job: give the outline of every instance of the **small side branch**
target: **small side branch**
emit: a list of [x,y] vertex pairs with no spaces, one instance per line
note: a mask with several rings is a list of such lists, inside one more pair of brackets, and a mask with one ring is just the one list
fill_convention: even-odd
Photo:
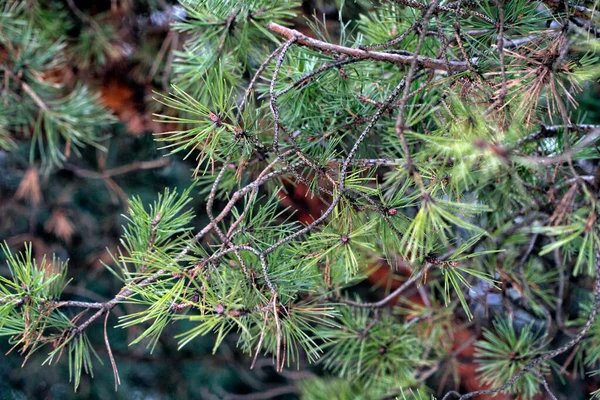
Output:
[[354,307],[361,308],[379,308],[384,307],[402,293],[413,284],[417,282],[431,266],[428,264],[424,269],[413,276],[406,281],[399,287],[384,298],[376,302],[370,303],[363,303],[355,302],[350,300],[342,299],[340,300],[342,303],[350,305]]
[[[539,377],[538,373],[535,369],[537,366],[567,351],[580,343],[584,336],[588,333],[596,319],[600,308],[600,246],[597,252],[597,257],[595,269],[594,299],[592,309],[584,326],[577,335],[576,335],[568,342],[562,346],[534,359],[502,385],[494,388],[466,393],[462,395],[455,391],[448,392],[441,400],[445,400],[449,399],[453,396],[457,396],[461,400],[467,399],[483,395],[494,394],[504,391],[512,386],[519,378],[528,373],[531,373]],[[549,390],[547,386],[544,387]]]
[[375,52],[354,48],[350,48],[325,42],[311,38],[294,29],[290,29],[275,23],[270,23],[268,28],[272,31],[280,34],[288,39],[297,38],[297,44],[313,49],[333,54],[345,54],[357,59],[369,59],[397,64],[410,65],[416,57],[418,66],[430,69],[446,71],[450,68],[449,72],[462,72],[468,70],[468,63],[461,61],[448,61],[421,56],[413,54],[404,55],[382,52]]
[[155,160],[135,162],[133,163],[118,167],[100,172],[85,170],[72,165],[66,165],[65,168],[71,171],[76,175],[80,177],[96,179],[103,179],[125,174],[136,171],[154,169],[167,166],[170,162],[170,159],[165,158]]

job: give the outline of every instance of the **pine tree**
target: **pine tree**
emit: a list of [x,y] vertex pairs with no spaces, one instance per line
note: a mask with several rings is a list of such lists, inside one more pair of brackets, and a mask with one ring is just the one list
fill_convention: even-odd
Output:
[[[119,377],[107,334],[105,344],[92,343],[85,332],[109,317],[117,306],[129,303],[135,311],[119,317],[118,328],[142,327],[132,343],[145,343],[152,351],[168,323],[184,327],[176,337],[181,349],[202,335],[214,335],[216,349],[229,334],[254,363],[267,354],[278,372],[319,362],[323,376],[301,380],[297,388],[308,398],[427,398],[445,388],[431,378],[452,371],[452,361],[461,352],[446,345],[446,340],[459,326],[482,330],[475,343],[478,375],[489,388],[465,393],[450,390],[439,397],[464,399],[501,392],[526,399],[544,391],[551,397],[570,361],[563,367],[555,359],[570,352],[584,377],[598,372],[600,323],[596,318],[600,304],[599,162],[600,126],[578,106],[585,93],[598,89],[598,1],[573,2],[509,0],[441,1],[394,0],[373,4],[339,4],[338,31],[333,35],[319,15],[306,21],[310,34],[288,27],[301,5],[296,2],[265,0],[246,1],[186,0],[180,3],[185,15],[171,29],[187,38],[182,50],[174,53],[169,93],[157,93],[157,119],[177,127],[171,132],[156,134],[156,141],[173,156],[194,160],[193,185],[181,191],[165,190],[151,206],[132,198],[119,252],[107,267],[123,288],[105,303],[63,299],[63,291],[68,282],[65,262],[32,259],[31,247],[17,255],[2,247],[11,275],[0,279],[0,331],[27,359],[33,352],[46,351],[48,364],[67,357],[76,389],[83,371],[90,373],[98,344],[106,347],[118,383]],[[98,126],[111,120],[82,86],[65,95],[49,78],[62,42],[37,33],[32,17],[15,18],[21,3],[8,3],[1,14],[3,59],[5,114],[0,120],[0,146],[9,150],[16,135],[31,134],[32,162],[39,156],[43,165],[59,165],[68,150],[98,143]],[[410,268],[410,277],[377,299],[363,288],[372,266],[383,263],[394,269]],[[299,185],[324,206],[308,223],[299,222],[280,200]],[[195,213],[189,203],[197,196],[206,197],[207,226],[194,226]],[[407,300],[413,289],[424,299],[422,305]],[[347,7],[359,7],[359,17],[347,19]],[[565,307],[578,291],[579,310]],[[96,61],[109,50],[98,42]]]

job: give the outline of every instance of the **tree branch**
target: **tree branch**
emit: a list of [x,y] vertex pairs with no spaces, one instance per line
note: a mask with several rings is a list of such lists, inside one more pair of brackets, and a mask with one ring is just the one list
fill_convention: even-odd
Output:
[[410,65],[415,57],[419,67],[437,70],[448,71],[448,65],[450,69],[449,72],[462,72],[468,70],[468,66],[466,62],[460,61],[447,61],[412,54],[408,55],[401,55],[392,53],[380,52],[373,52],[356,48],[351,48],[333,44],[314,39],[307,36],[296,30],[287,28],[275,23],[270,23],[268,28],[272,31],[280,34],[289,39],[297,37],[297,44],[316,50],[318,50],[332,54],[344,54],[359,59],[367,59],[392,63],[397,64]]

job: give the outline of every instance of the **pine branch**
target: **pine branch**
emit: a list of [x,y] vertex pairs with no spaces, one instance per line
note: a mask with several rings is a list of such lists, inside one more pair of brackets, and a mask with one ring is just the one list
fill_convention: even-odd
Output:
[[390,302],[396,299],[410,287],[421,279],[425,275],[427,271],[431,266],[431,264],[428,264],[420,271],[415,274],[407,280],[400,286],[384,298],[376,302],[370,303],[361,303],[346,299],[339,299],[340,302],[350,305],[354,307],[363,308],[379,308],[387,306]]
[[562,346],[543,355],[536,358],[530,362],[521,370],[515,374],[504,384],[498,387],[489,389],[476,391],[468,393],[462,395],[455,391],[448,392],[441,400],[446,400],[456,395],[460,400],[472,398],[478,396],[498,393],[504,391],[509,388],[520,378],[524,375],[531,372],[535,374],[534,368],[546,361],[550,360],[567,351],[578,344],[590,330],[600,310],[600,244],[598,250],[595,271],[596,276],[594,288],[594,299],[592,309],[584,326],[575,337]]
[[[0,64],[0,68],[9,76],[17,82],[18,82],[24,92],[26,92],[44,113],[45,112],[49,111],[49,107],[35,92],[31,87],[18,76],[13,73],[7,66]],[[6,89],[8,90],[8,86]]]
[[[467,63],[460,61],[448,61],[448,64],[443,60],[434,59],[418,55],[400,55],[391,53],[375,52],[341,46],[316,40],[305,35],[296,30],[290,29],[274,23],[270,23],[268,28],[272,31],[280,34],[289,39],[296,38],[298,44],[305,46],[314,50],[318,50],[332,54],[343,54],[358,59],[366,59],[387,62],[395,64],[403,64],[407,65],[412,63],[413,59],[417,59],[417,63],[420,67],[451,72],[462,72],[468,69]],[[449,71],[447,65],[451,66]]]
[[[291,361],[318,361],[354,394],[368,391],[371,397],[388,396],[407,386],[416,389],[462,350],[450,352],[444,341],[455,321],[469,320],[467,330],[487,321],[480,308],[488,306],[488,293],[512,286],[518,300],[506,295],[497,315],[511,317],[517,310],[562,329],[569,310],[563,306],[569,274],[596,274],[594,305],[581,331],[566,344],[544,354],[531,328],[516,331],[511,321],[494,323],[476,343],[482,378],[496,388],[464,394],[452,391],[443,396],[467,398],[504,391],[523,396],[546,390],[551,397],[546,361],[572,349],[578,352],[592,335],[600,303],[600,265],[597,259],[597,165],[593,156],[600,131],[584,117],[573,123],[568,119],[580,114],[572,91],[595,76],[594,55],[579,45],[587,11],[571,5],[551,5],[543,14],[526,2],[429,1],[396,0],[379,5],[351,28],[341,21],[336,45],[319,23],[311,24],[315,38],[283,26],[292,14],[291,5],[274,5],[260,1],[242,5],[211,1],[187,8],[188,16],[175,27],[186,34],[185,52],[172,68],[178,85],[160,101],[173,110],[160,117],[178,126],[161,138],[172,151],[197,156],[193,185],[205,196],[208,224],[194,231],[191,187],[180,196],[167,191],[147,210],[140,200],[133,197],[115,273],[125,282],[119,292],[106,302],[46,300],[61,298],[65,272],[48,272],[31,258],[31,252],[20,258],[8,255],[11,278],[1,281],[0,314],[8,316],[8,335],[22,324],[24,330],[13,338],[28,351],[53,343],[52,361],[67,348],[77,383],[93,349],[84,332],[104,315],[104,341],[117,386],[120,380],[106,330],[109,313],[120,303],[134,303],[146,309],[121,316],[119,326],[148,325],[132,342],[147,340],[153,349],[168,323],[185,319],[192,328],[176,336],[181,347],[200,335],[215,333],[215,350],[229,333],[238,331],[238,347],[251,356],[254,367],[261,353],[272,353],[277,372]],[[375,302],[340,297],[382,261],[410,268],[412,275]],[[97,172],[66,165],[78,177],[107,179],[129,172],[165,166],[167,160],[153,160]],[[49,112],[62,105],[45,92],[35,100],[32,87],[17,85],[31,109]],[[306,196],[307,210],[296,222],[290,202]],[[173,57],[173,43],[163,42],[159,58]],[[66,307],[83,309],[71,320],[62,313]],[[70,127],[67,117],[49,122]],[[559,27],[543,25],[550,19],[561,21]],[[560,113],[562,123],[554,126],[553,115]],[[317,389],[308,384],[301,394]],[[278,34],[284,43],[272,45]],[[152,63],[151,76],[160,63]],[[401,296],[402,308],[393,302]]]
[[[292,165],[267,174],[234,193],[229,201],[220,214],[214,217],[214,223],[212,221],[196,234],[192,240],[174,259],[173,264],[177,263],[186,256],[193,246],[214,228],[214,226],[227,216],[237,201],[238,201],[247,193],[262,185],[269,180],[278,177],[298,165]],[[142,289],[158,280],[167,273],[167,269],[162,269],[140,281],[131,285],[131,287],[125,287],[112,299],[102,304],[102,308],[77,327],[77,331],[81,333],[93,322],[105,313],[109,311],[122,301],[126,300],[138,290]],[[257,251],[251,248],[243,246],[235,246],[214,255],[209,260],[205,260],[205,263],[222,257],[230,252],[242,250]]]
[[[432,9],[432,13],[436,14],[443,13],[451,13],[456,14],[459,16],[474,16],[494,25],[495,21],[490,18],[486,15],[480,12],[466,9],[462,7],[462,1],[457,1],[456,5],[450,6],[437,5]],[[427,5],[423,4],[416,0],[391,0],[392,2],[408,7],[416,9],[423,11],[427,11]]]
[[73,165],[66,164],[64,167],[73,172],[80,177],[96,179],[104,179],[141,170],[144,170],[160,168],[167,166],[170,162],[167,158],[157,159],[159,160],[145,161],[141,161],[110,169],[100,172],[91,171],[79,168]]
[[[530,142],[556,134],[558,131],[562,130],[566,127],[562,125],[556,125],[548,126],[542,125],[540,130],[537,131],[518,140],[516,144],[520,146],[526,143]],[[575,125],[568,125],[567,128],[569,131],[588,132],[598,129],[600,129],[600,125],[582,124],[577,124]]]
[[590,19],[597,15],[597,10],[590,9],[582,5],[572,3],[559,0],[543,0],[543,3],[547,5],[548,7],[559,10],[564,10],[566,7],[573,16],[581,18]]

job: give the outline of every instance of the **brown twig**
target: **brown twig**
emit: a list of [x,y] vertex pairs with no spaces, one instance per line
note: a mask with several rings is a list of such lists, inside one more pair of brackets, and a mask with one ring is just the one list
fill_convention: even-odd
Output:
[[[449,398],[453,395],[458,396],[460,400],[468,399],[478,396],[499,393],[509,388],[521,377],[527,373],[533,372],[535,367],[546,361],[551,359],[567,351],[579,343],[591,328],[595,320],[600,309],[600,254],[598,253],[595,268],[595,273],[594,298],[592,309],[584,326],[577,335],[568,342],[560,347],[534,359],[528,363],[525,367],[511,377],[507,382],[500,386],[494,388],[467,393],[462,395],[455,391],[448,392],[441,400],[445,400]],[[598,251],[600,253],[600,245]]]
[[[456,1],[457,6],[453,7],[445,5],[437,5],[432,9],[432,13],[436,14],[443,13],[453,13],[459,16],[475,16],[491,24],[495,24],[495,21],[486,15],[477,11],[463,9],[461,6],[462,1]],[[421,3],[416,0],[391,0],[392,2],[408,7],[416,9],[423,11],[427,10],[427,4]]]
[[[401,55],[390,53],[368,51],[354,48],[350,48],[325,42],[315,39],[309,37],[296,30],[290,29],[274,23],[270,23],[268,28],[272,31],[280,34],[290,39],[296,37],[298,44],[314,49],[333,54],[345,54],[357,59],[367,59],[398,64],[410,65],[414,59],[419,66],[436,70],[447,70],[446,61],[412,54],[410,55]],[[462,72],[468,69],[467,63],[460,61],[449,61],[448,64],[451,68],[451,72]]]
[[428,270],[431,266],[431,264],[427,264],[424,269],[423,269],[414,275],[406,281],[399,287],[392,292],[384,298],[376,302],[368,303],[361,303],[346,299],[340,299],[339,302],[350,305],[354,307],[363,308],[379,308],[384,307],[391,301],[401,294],[412,285],[418,281]]
[[114,376],[115,384],[115,391],[117,391],[118,387],[121,383],[120,378],[115,360],[112,352],[108,338],[107,331],[107,324],[109,313],[106,313],[104,324],[104,338],[107,351],[113,372]]
[[[410,176],[415,180],[419,187],[423,196],[423,202],[427,201],[429,198],[422,179],[415,166],[412,160],[404,132],[406,128],[404,124],[405,115],[404,111],[408,98],[411,83],[417,68],[417,57],[415,56],[411,61],[409,70],[406,76],[406,83],[403,94],[398,106],[398,114],[395,126],[396,134],[400,138],[404,157],[408,166]],[[416,46],[415,53],[418,53],[423,45],[425,37],[424,33],[429,25],[431,16],[441,0],[436,0],[423,12],[423,27]]]
[[78,176],[86,178],[99,179],[103,179],[125,174],[136,171],[141,170],[155,169],[167,166],[170,162],[170,160],[166,158],[162,158],[156,160],[135,162],[133,163],[99,172],[82,169],[73,165],[66,164],[64,168],[70,170]]

